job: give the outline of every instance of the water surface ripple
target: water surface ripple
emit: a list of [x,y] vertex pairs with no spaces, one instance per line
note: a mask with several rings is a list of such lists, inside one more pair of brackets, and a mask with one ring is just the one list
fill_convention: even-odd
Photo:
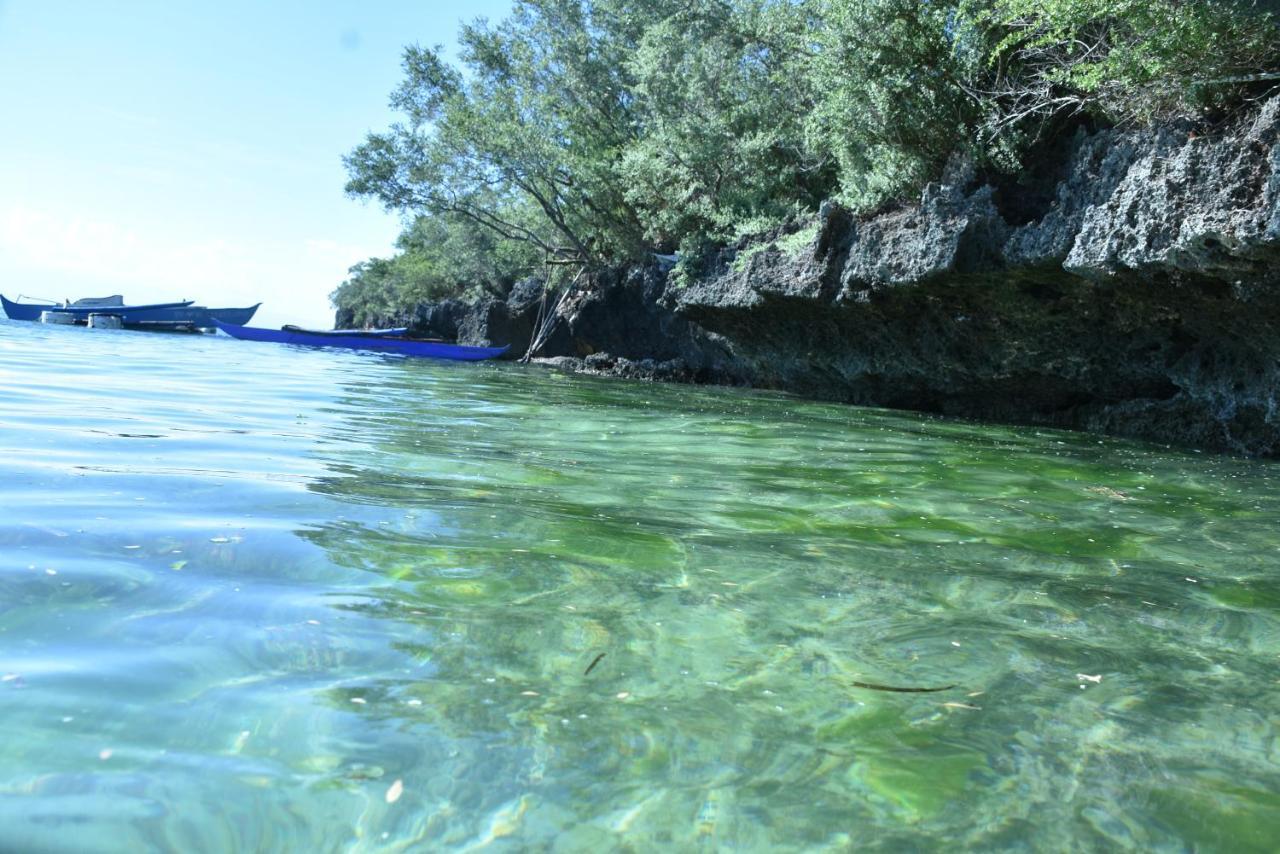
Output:
[[[734,391],[600,381],[508,365],[438,363],[192,337],[54,328],[0,321],[0,843],[1,851],[290,850],[341,851],[488,850],[1272,850],[1280,834],[1280,497],[1277,466],[1042,430],[969,425]],[[948,689],[931,693],[883,693],[859,684]]]

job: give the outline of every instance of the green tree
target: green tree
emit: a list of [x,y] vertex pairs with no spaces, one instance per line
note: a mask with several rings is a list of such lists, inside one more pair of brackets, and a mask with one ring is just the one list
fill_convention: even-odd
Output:
[[811,68],[814,90],[821,94],[809,122],[810,143],[819,150],[829,152],[839,160],[841,197],[855,208],[866,208],[914,189],[938,174],[953,151],[971,149],[971,132],[982,113],[965,88],[979,62],[971,50],[964,50],[955,5],[914,0],[823,0],[817,52]]
[[517,278],[536,272],[540,268],[541,254],[527,242],[504,238],[493,230],[458,215],[443,214],[418,217],[397,240],[397,254],[390,258],[373,258],[351,267],[348,278],[330,295],[334,307],[349,314],[356,326],[380,326],[405,317],[415,306],[450,298],[472,298],[484,295],[506,297]]
[[[639,34],[638,21],[616,12],[610,3],[593,4],[574,0],[519,0],[512,15],[495,26],[481,20],[464,28],[460,37],[465,74],[443,62],[437,49],[409,48],[404,61],[406,79],[391,101],[408,119],[385,133],[372,135],[345,160],[351,177],[348,193],[379,198],[388,208],[410,212],[451,213],[466,217],[510,239],[525,241],[548,252],[593,261],[637,254],[642,244],[641,227],[616,180],[613,166],[635,134],[625,62],[629,28]],[[541,212],[542,223],[522,222],[510,214],[530,203]]]
[[808,150],[803,123],[814,102],[807,72],[814,22],[808,3],[783,0],[693,0],[646,28],[629,64],[634,80],[635,110],[641,131],[622,157],[619,178],[645,226],[646,237],[659,247],[672,248],[683,239],[728,239],[741,230],[778,221],[797,210],[812,209],[834,189],[834,161]]

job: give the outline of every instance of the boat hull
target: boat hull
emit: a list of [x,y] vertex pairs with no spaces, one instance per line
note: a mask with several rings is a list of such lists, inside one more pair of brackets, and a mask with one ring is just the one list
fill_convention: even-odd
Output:
[[406,327],[370,330],[314,330],[293,326],[284,326],[281,331],[288,332],[319,335],[327,337],[339,336],[348,337],[405,337],[410,330]]
[[217,322],[215,327],[230,336],[242,340],[387,353],[416,357],[443,359],[458,361],[478,361],[496,358],[506,353],[509,347],[477,347],[388,336],[364,336],[352,333],[337,334],[253,328]]
[[[195,306],[167,310],[162,316],[148,317],[143,323],[152,322],[175,326],[187,326],[203,329],[214,329],[218,321],[231,324],[241,325],[248,324],[262,303],[251,306],[242,308],[207,308]],[[126,325],[130,325],[127,318]]]
[[185,309],[191,305],[193,301],[188,301],[130,306],[62,306],[13,302],[0,295],[0,301],[8,318],[16,320],[39,321],[42,311],[54,311],[74,315],[87,321],[88,315],[92,313],[107,313],[120,316],[128,322],[128,317],[138,321],[160,319],[162,314],[167,311]]
[[261,304],[242,308],[208,308],[192,305],[193,301],[127,306],[61,306],[14,302],[0,295],[0,303],[9,319],[27,321],[39,321],[41,312],[51,310],[74,315],[78,322],[87,322],[90,313],[118,315],[125,326],[186,327],[213,329],[216,321],[238,324],[248,323]]

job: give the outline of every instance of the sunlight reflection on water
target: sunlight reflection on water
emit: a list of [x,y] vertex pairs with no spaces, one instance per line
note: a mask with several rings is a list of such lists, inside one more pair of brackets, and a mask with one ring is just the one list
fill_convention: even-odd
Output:
[[[0,321],[0,703],[9,736],[0,746],[0,850],[33,850],[494,848],[742,850],[1176,847],[1266,851],[1280,834],[1280,687],[1274,674],[1280,630],[1276,466],[1049,431],[980,426],[732,391],[600,381],[507,365],[460,365],[182,337],[60,329]],[[858,684],[956,688],[936,693],[884,693]]]

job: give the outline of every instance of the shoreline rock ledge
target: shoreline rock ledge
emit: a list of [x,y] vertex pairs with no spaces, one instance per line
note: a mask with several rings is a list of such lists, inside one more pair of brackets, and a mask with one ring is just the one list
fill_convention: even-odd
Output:
[[[792,223],[774,236],[723,250],[702,277],[681,288],[655,267],[610,271],[561,305],[551,337],[540,351],[546,362],[604,374],[779,389],[813,398],[994,421],[1076,428],[1235,454],[1280,457],[1280,98],[1273,98],[1247,115],[1210,132],[1179,125],[1148,130],[1079,132],[1014,180],[987,184],[958,162],[917,203],[862,218],[828,202],[811,223]],[[476,344],[507,343],[522,353],[531,334],[540,286],[531,280],[516,287],[509,299],[421,306],[410,320],[419,330]]]

